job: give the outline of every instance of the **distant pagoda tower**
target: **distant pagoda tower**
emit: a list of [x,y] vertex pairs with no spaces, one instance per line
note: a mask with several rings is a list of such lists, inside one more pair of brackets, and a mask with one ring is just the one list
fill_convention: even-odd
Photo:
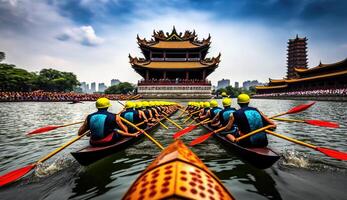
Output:
[[297,74],[295,72],[294,68],[301,69],[307,69],[308,64],[307,53],[307,39],[306,37],[302,38],[298,38],[298,34],[295,39],[289,39],[288,43],[288,47],[287,52],[288,50],[287,57],[287,79],[290,79],[297,78]]
[[137,35],[137,42],[145,58],[129,57],[132,68],[144,78],[138,82],[138,94],[140,94],[145,98],[211,98],[212,84],[205,78],[217,68],[220,61],[220,53],[217,57],[209,58],[205,58],[210,46],[210,36],[206,39],[198,40],[195,31],[185,31],[184,34],[177,32],[174,26],[172,32],[164,34],[163,31],[154,32],[151,40],[141,39]]

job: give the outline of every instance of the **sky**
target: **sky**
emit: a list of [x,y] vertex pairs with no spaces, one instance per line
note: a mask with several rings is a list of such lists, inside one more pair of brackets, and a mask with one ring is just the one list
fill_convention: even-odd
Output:
[[332,63],[345,59],[347,55],[347,1],[337,0],[214,0],[98,0],[0,0],[0,50],[6,53],[6,63],[14,64],[29,71],[39,71],[43,68],[52,68],[75,73],[80,81],[103,83],[109,86],[112,78],[135,83],[142,78],[130,67],[128,55],[143,57],[136,42],[137,33],[141,38],[150,39],[154,30],[162,30],[170,33],[174,25],[178,33],[187,30],[196,31],[199,39],[207,38],[210,33],[212,39],[208,57],[214,57],[221,53],[221,62],[216,70],[208,78],[214,83],[223,78],[230,79],[231,83],[249,80],[257,80],[261,82],[267,82],[269,78],[283,78],[286,74],[286,51],[288,39],[296,36],[308,38],[308,55],[309,67],[313,67],[321,63]]

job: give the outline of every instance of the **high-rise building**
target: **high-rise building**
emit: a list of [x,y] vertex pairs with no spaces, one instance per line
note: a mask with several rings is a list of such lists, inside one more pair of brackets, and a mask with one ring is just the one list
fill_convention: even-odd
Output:
[[103,83],[99,83],[98,86],[98,92],[104,92],[107,88],[107,86]]
[[111,86],[119,84],[121,82],[117,79],[112,79],[111,82]]
[[235,89],[239,88],[239,82],[235,82],[234,88],[237,88]]
[[217,90],[223,88],[228,87],[226,86],[230,86],[230,80],[228,79],[221,79],[223,80],[219,80],[217,84]]
[[243,84],[243,88],[249,90],[249,88],[253,86],[256,86],[263,85],[256,80],[252,80],[254,81],[246,80],[248,81],[244,81]]
[[287,56],[287,78],[290,79],[297,78],[297,74],[295,72],[295,68],[300,69],[307,69],[308,64],[307,60],[307,39],[306,37],[302,38],[298,38],[298,34],[295,39],[289,39],[288,43]]
[[93,82],[91,84],[90,92],[92,93],[96,92],[96,84],[97,83]]

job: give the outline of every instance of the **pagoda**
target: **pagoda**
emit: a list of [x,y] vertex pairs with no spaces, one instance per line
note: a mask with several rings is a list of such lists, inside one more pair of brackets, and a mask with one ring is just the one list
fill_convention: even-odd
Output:
[[296,78],[298,77],[295,72],[295,68],[300,69],[307,69],[307,39],[306,37],[302,38],[299,38],[297,34],[295,39],[289,39],[288,43],[287,56],[287,78],[289,79]]
[[206,58],[210,44],[210,34],[207,39],[198,40],[197,36],[195,32],[187,31],[178,34],[174,26],[171,33],[160,31],[154,31],[151,40],[142,39],[137,35],[137,42],[143,54],[144,58],[140,58],[129,56],[130,62],[132,67],[143,79],[138,82],[138,88],[137,92],[145,98],[210,98],[212,89],[211,82],[206,79],[219,65],[221,53],[216,57]]
[[289,39],[288,46],[287,77],[280,79],[269,79],[268,85],[262,86],[256,86],[256,94],[266,94],[283,93],[301,91],[305,91],[327,89],[340,89],[347,88],[347,58],[343,60],[334,63],[324,64],[321,62],[317,65],[308,69],[307,64],[307,39],[297,37],[293,39]]

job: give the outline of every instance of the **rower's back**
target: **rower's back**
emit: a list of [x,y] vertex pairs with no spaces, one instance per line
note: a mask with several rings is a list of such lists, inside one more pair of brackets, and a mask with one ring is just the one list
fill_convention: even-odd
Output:
[[[238,104],[239,104],[241,108],[233,113],[234,121],[234,123],[238,125],[237,126],[241,134],[246,134],[263,127],[267,125],[267,121],[266,120],[261,114],[258,109],[248,106],[250,100],[249,96],[244,96],[242,93],[242,95],[238,100]],[[267,137],[265,132],[260,132],[256,134],[244,139],[240,141],[240,145],[250,147],[265,147],[269,144],[268,143]]]

